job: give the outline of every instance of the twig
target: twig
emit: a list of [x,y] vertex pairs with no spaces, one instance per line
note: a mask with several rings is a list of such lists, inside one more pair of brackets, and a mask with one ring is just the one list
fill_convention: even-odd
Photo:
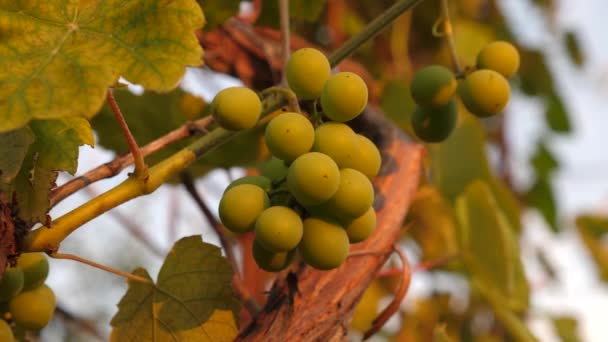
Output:
[[460,254],[453,254],[435,260],[431,260],[424,262],[422,262],[413,267],[413,272],[422,271],[428,271],[433,269],[439,267],[443,266],[453,261],[458,258],[459,258]]
[[107,95],[106,99],[122,131],[126,138],[129,148],[134,159],[135,166],[135,170],[134,172],[136,176],[145,181],[148,175],[147,172],[147,166],[145,163],[144,158],[136,141],[134,136],[132,134],[116,100],[113,95],[112,89],[108,89]]
[[73,325],[77,327],[81,330],[86,332],[90,335],[95,337],[99,340],[104,341],[107,339],[98,330],[93,323],[87,320],[78,317],[71,313],[61,306],[57,305],[55,309],[55,317],[59,317],[68,323],[72,323]]
[[411,277],[411,270],[410,265],[406,256],[395,244],[393,247],[393,251],[397,253],[401,260],[403,268],[402,271],[402,278],[399,287],[396,292],[392,302],[385,308],[373,322],[371,328],[364,333],[363,340],[367,339],[380,330],[388,320],[399,308],[409,288]]
[[458,75],[462,74],[462,69],[458,59],[453,36],[453,28],[451,23],[448,2],[448,0],[441,0],[442,13],[444,29],[443,34],[446,40],[450,54],[452,65],[456,74]]
[[50,257],[57,259],[73,260],[105,271],[134,281],[146,284],[153,284],[150,280],[136,275],[118,270],[111,267],[100,264],[73,254],[61,253],[54,252],[49,254]]
[[[281,33],[282,44],[283,64],[283,68],[285,68],[287,64],[290,54],[290,34],[289,11],[289,0],[278,0],[279,2],[280,27]],[[282,74],[281,83],[284,87],[287,85],[286,75],[285,70]]]
[[178,194],[175,188],[170,189],[170,198],[168,210],[168,222],[167,220],[168,241],[175,241],[177,236],[177,228],[176,223],[179,216],[180,210],[180,202]]
[[[101,165],[89,171],[83,175],[73,179],[53,190],[49,196],[50,206],[53,207],[68,196],[89,185],[100,180],[113,177],[120,173],[123,169],[132,164],[134,160],[132,154],[129,153],[118,157],[114,160]],[[147,156],[156,152],[172,144],[205,131],[208,126],[214,121],[210,115],[196,121],[187,123],[163,136],[156,140],[149,143],[140,149],[143,156]]]
[[336,66],[341,61],[350,55],[362,45],[381,32],[385,28],[389,26],[396,18],[422,1],[423,0],[399,0],[392,6],[366,26],[365,28],[346,42],[329,57],[329,60],[332,67]]

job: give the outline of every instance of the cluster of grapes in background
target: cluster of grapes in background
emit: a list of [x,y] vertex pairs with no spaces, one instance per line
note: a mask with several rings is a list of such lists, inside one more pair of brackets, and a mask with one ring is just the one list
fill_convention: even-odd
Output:
[[420,70],[414,75],[411,85],[411,94],[417,106],[411,118],[412,129],[417,137],[428,143],[436,143],[447,139],[456,126],[458,117],[458,107],[455,98],[457,92],[463,104],[468,111],[477,116],[483,118],[492,116],[502,111],[508,102],[510,95],[510,88],[507,79],[511,78],[517,71],[519,67],[519,55],[515,47],[508,42],[496,41],[489,44],[481,50],[477,56],[476,68],[470,72],[465,73],[464,78],[459,84],[454,74],[447,68],[437,65],[428,66]]
[[[310,106],[310,113],[282,112],[269,121],[265,130],[265,143],[273,156],[261,169],[262,176],[248,176],[232,182],[224,192],[219,205],[220,220],[227,229],[236,233],[254,232],[255,236],[252,248],[253,258],[262,269],[274,272],[286,269],[298,254],[304,262],[317,269],[327,270],[339,267],[347,258],[350,244],[363,241],[372,233],[376,225],[376,215],[372,206],[374,191],[371,181],[378,173],[381,163],[380,153],[374,143],[364,136],[356,133],[346,123],[361,114],[367,105],[368,91],[366,84],[358,75],[350,72],[339,72],[332,75],[330,65],[325,55],[316,49],[304,48],[293,53],[285,67],[288,86],[302,103]],[[231,87],[218,93],[212,104],[214,118],[224,129],[235,130],[253,128],[259,119],[263,107],[256,93],[246,87]]]
[[55,310],[56,300],[54,293],[45,283],[49,270],[49,263],[44,253],[23,253],[19,258],[16,265],[6,269],[0,283],[0,341],[5,342],[17,341],[16,337],[21,337],[28,331],[38,331],[45,327],[51,319]]

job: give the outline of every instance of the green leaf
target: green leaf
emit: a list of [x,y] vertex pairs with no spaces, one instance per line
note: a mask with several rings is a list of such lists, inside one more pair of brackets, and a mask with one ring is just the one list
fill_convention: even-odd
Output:
[[196,0],[204,11],[207,22],[205,26],[205,30],[209,31],[224,23],[226,20],[235,15],[238,14],[240,6],[240,0]]
[[545,57],[540,50],[529,50],[523,49],[520,50],[521,58],[521,64],[519,74],[521,81],[521,88],[524,93],[531,96],[545,94],[550,94],[554,92],[554,85],[552,75],[545,62]]
[[578,342],[582,341],[579,335],[578,330],[578,322],[576,318],[568,316],[561,316],[557,317],[553,317],[552,321],[555,329],[562,342]]
[[410,118],[415,106],[410,94],[409,81],[401,80],[391,80],[385,85],[381,96],[381,106],[385,114],[403,130],[411,132],[411,127]]
[[[289,8],[290,18],[301,19],[305,21],[312,22],[316,21],[324,10],[327,0],[291,0],[289,3]],[[257,20],[256,24],[262,26],[279,27],[279,1],[263,1],[262,10]]]
[[[202,242],[200,236],[190,236],[177,241],[168,255],[160,270],[156,284],[152,282],[146,284],[130,280],[128,291],[118,304],[119,310],[111,322],[113,329],[110,341],[199,341],[203,342],[232,341],[238,333],[236,319],[239,313],[239,304],[233,295],[231,285],[233,271],[228,261],[222,256],[218,247]],[[135,269],[134,274],[152,280],[145,269]]]
[[167,0],[47,1],[26,1],[0,0],[0,59],[5,67],[0,70],[0,132],[11,130],[24,126],[32,119],[51,119],[80,116],[91,118],[99,109],[105,98],[108,86],[114,84],[120,75],[151,90],[166,91],[175,87],[189,65],[200,65],[202,52],[193,30],[203,26],[204,19],[200,8],[194,0]]
[[569,31],[563,35],[563,40],[567,50],[569,58],[575,65],[580,66],[585,63],[585,57],[582,50],[580,46],[579,40],[575,32]]
[[604,282],[608,282],[608,248],[604,242],[605,237],[608,232],[608,218],[593,216],[583,215],[576,218],[576,226],[583,242],[595,263],[598,269],[600,277]]
[[4,133],[0,133],[0,182],[9,183],[17,176],[28,150],[30,145],[34,142],[34,135],[29,127],[24,127],[22,128]]
[[554,232],[559,232],[560,228],[558,222],[557,209],[555,201],[555,196],[549,180],[545,179],[537,179],[530,189],[525,193],[524,198],[525,202],[531,207],[536,208],[541,214]]
[[508,221],[498,206],[488,185],[480,181],[476,181],[470,184],[463,194],[456,201],[456,214],[459,224],[460,245],[463,262],[473,277],[480,285],[504,296],[510,310],[523,311],[528,307],[528,299],[529,290],[520,257],[518,242]]
[[552,92],[546,100],[546,104],[545,119],[551,130],[557,133],[570,133],[572,129],[570,121],[568,114],[561,97],[554,92]]
[[559,162],[551,151],[549,150],[544,142],[539,142],[537,145],[536,150],[530,159],[530,163],[534,170],[537,177],[543,179],[548,178],[560,166]]

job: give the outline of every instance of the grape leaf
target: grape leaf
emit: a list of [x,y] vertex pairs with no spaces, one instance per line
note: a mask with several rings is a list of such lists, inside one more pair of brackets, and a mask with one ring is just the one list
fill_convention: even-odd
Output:
[[537,209],[541,214],[554,232],[559,232],[560,228],[558,221],[557,206],[555,202],[555,196],[549,180],[545,178],[538,178],[523,196],[525,201],[529,206]]
[[30,145],[34,142],[34,135],[29,127],[23,127],[23,128],[3,133],[0,133],[0,182],[9,183],[17,176],[28,150]]
[[565,106],[560,96],[553,91],[546,100],[545,119],[551,130],[557,133],[570,133],[572,129],[569,117]]
[[215,28],[225,22],[226,20],[235,15],[238,14],[240,6],[240,0],[197,0],[204,12],[207,22],[205,26],[205,30],[209,31]]
[[[228,261],[222,256],[218,247],[202,242],[200,236],[189,236],[177,241],[165,260],[160,270],[156,284],[152,282],[146,284],[130,280],[128,291],[118,304],[119,310],[111,322],[113,329],[110,340],[115,341],[220,341],[232,341],[238,332],[236,321],[239,311],[239,304],[233,295],[231,285],[233,271]],[[147,272],[140,268],[133,271],[135,275],[151,280]]]
[[415,105],[411,96],[410,93],[409,81],[399,80],[391,80],[385,85],[381,96],[381,106],[386,116],[392,120],[402,129],[411,133],[411,126],[410,122],[411,114],[414,111]]
[[583,242],[595,263],[598,269],[600,277],[604,282],[608,282],[608,249],[604,241],[606,234],[608,234],[608,219],[602,217],[583,215],[576,218],[576,225],[578,232],[581,237]]
[[562,342],[581,342],[582,340],[578,332],[578,322],[576,318],[568,316],[558,316],[552,318],[553,327],[554,327],[559,337]]
[[563,40],[567,50],[569,58],[575,65],[580,66],[585,63],[585,56],[580,46],[580,41],[576,33],[572,31],[567,31],[563,36]]
[[456,201],[456,214],[459,224],[460,245],[463,260],[473,279],[477,280],[480,285],[505,297],[511,310],[524,311],[528,305],[528,296],[529,290],[520,257],[518,243],[513,231],[497,204],[488,185],[481,181],[476,181],[469,185],[463,194]]
[[530,159],[530,163],[535,171],[537,178],[547,178],[560,166],[559,162],[554,155],[548,148],[544,142],[539,142],[534,153]]
[[194,0],[138,0],[128,1],[118,0],[96,1],[26,1],[0,0],[0,58],[4,67],[0,68],[0,132],[11,130],[24,126],[32,119],[52,119],[78,116],[91,117],[99,110],[105,98],[107,87],[115,83],[120,75],[151,90],[166,91],[175,87],[185,71],[186,65],[200,65],[202,52],[193,31],[202,26],[204,19],[200,8]]

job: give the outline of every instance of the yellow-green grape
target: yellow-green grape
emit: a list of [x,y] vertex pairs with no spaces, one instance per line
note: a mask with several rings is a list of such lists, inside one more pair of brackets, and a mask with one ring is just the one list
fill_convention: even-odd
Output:
[[266,177],[273,181],[281,179],[287,177],[288,167],[285,162],[275,157],[271,157],[271,158],[264,162],[260,167],[260,171],[261,175]]
[[258,242],[254,240],[252,248],[252,253],[254,260],[259,267],[264,270],[270,272],[277,272],[282,270],[286,268],[291,264],[295,257],[295,249],[285,252],[272,253],[264,249]]
[[340,174],[337,164],[328,156],[318,152],[309,152],[297,158],[290,166],[287,177],[287,187],[291,193],[299,203],[305,206],[320,204],[326,201],[334,195],[338,188],[340,180]]
[[289,86],[298,97],[307,100],[317,99],[321,94],[325,82],[329,79],[331,71],[331,67],[325,55],[321,52],[313,48],[303,48],[296,51],[290,56],[285,69],[287,82]]
[[230,87],[222,90],[216,95],[212,103],[213,109],[213,117],[223,129],[236,131],[251,128],[255,126],[261,114],[262,106],[260,99],[256,93],[250,89],[245,87]]
[[24,274],[21,268],[17,266],[17,267],[6,268],[0,282],[0,302],[6,301],[12,298],[22,291],[24,284]]
[[422,69],[415,73],[411,83],[411,94],[416,103],[421,106],[434,106],[432,107],[442,106],[448,103],[456,91],[458,84],[452,72],[448,69],[439,65],[432,65]]
[[357,140],[356,135],[352,129],[346,124],[334,122],[327,122],[317,127],[315,131],[315,138],[313,148],[312,150],[318,152],[326,154],[333,159],[340,168],[344,167],[354,162],[355,154],[357,153],[356,140]]
[[0,320],[0,341],[5,342],[11,342],[15,341],[15,337],[14,336],[11,328],[7,322],[1,319]]
[[495,71],[487,69],[475,71],[466,77],[459,87],[459,94],[464,105],[471,113],[479,117],[488,117],[496,114],[503,110],[509,100],[510,94],[510,88],[507,80],[499,73]]
[[487,45],[481,50],[477,56],[477,69],[491,69],[501,74],[506,78],[510,78],[516,73],[519,68],[520,62],[520,57],[516,48],[511,44],[505,41],[496,41]]
[[373,232],[376,226],[376,214],[374,208],[370,207],[363,215],[351,221],[345,225],[345,229],[351,244],[361,242],[368,238]]
[[49,272],[49,265],[47,257],[44,253],[22,253],[18,259],[17,266],[22,269],[24,277],[23,291],[38,287],[43,284],[47,277]]
[[458,116],[456,100],[452,99],[447,105],[435,108],[425,107],[418,106],[411,117],[411,122],[413,130],[417,137],[428,143],[437,143],[447,139],[456,126]]
[[368,100],[368,90],[366,84],[357,74],[350,72],[339,72],[329,78],[325,84],[321,97],[321,104],[323,111],[327,117],[334,121],[341,122],[345,122],[353,119],[361,113],[366,107]]
[[354,157],[341,165],[343,168],[351,168],[359,171],[365,175],[370,179],[373,179],[378,173],[380,169],[382,160],[380,152],[374,143],[366,137],[360,134],[355,134],[355,142]]
[[309,265],[315,268],[323,270],[327,270],[335,268],[342,264],[348,255],[349,247],[349,242],[347,234],[343,227],[335,223],[318,218],[310,217],[304,220],[304,234],[298,248],[302,259]]
[[265,191],[269,191],[271,188],[271,180],[264,176],[259,176],[255,175],[253,176],[246,176],[235,180],[229,184],[225,191],[230,189],[237,185],[244,184],[250,184],[255,185],[261,188]]
[[312,148],[315,137],[315,129],[307,118],[303,115],[298,113],[288,112],[279,115],[271,120],[268,124],[265,131],[265,139],[267,147],[274,156],[282,160],[290,162],[294,160],[299,156],[307,152]]
[[353,219],[361,216],[371,207],[374,197],[374,189],[369,179],[362,173],[353,169],[347,168],[340,170],[340,183],[337,191],[324,205],[328,208],[328,212],[332,213],[336,218],[343,219]]
[[294,249],[301,240],[303,232],[303,225],[300,216],[293,210],[284,206],[274,206],[268,208],[261,213],[258,218],[255,225],[255,240],[266,250],[273,253],[284,252]]
[[9,306],[14,322],[25,329],[30,330],[37,331],[45,327],[51,319],[55,309],[56,301],[53,291],[47,286],[43,284],[42,286],[26,291],[22,292],[9,301]]
[[236,233],[242,233],[252,231],[255,227],[255,223],[258,217],[270,204],[268,196],[264,190],[258,186],[250,184],[240,184],[224,192],[219,204],[219,215],[222,222],[227,229]]

